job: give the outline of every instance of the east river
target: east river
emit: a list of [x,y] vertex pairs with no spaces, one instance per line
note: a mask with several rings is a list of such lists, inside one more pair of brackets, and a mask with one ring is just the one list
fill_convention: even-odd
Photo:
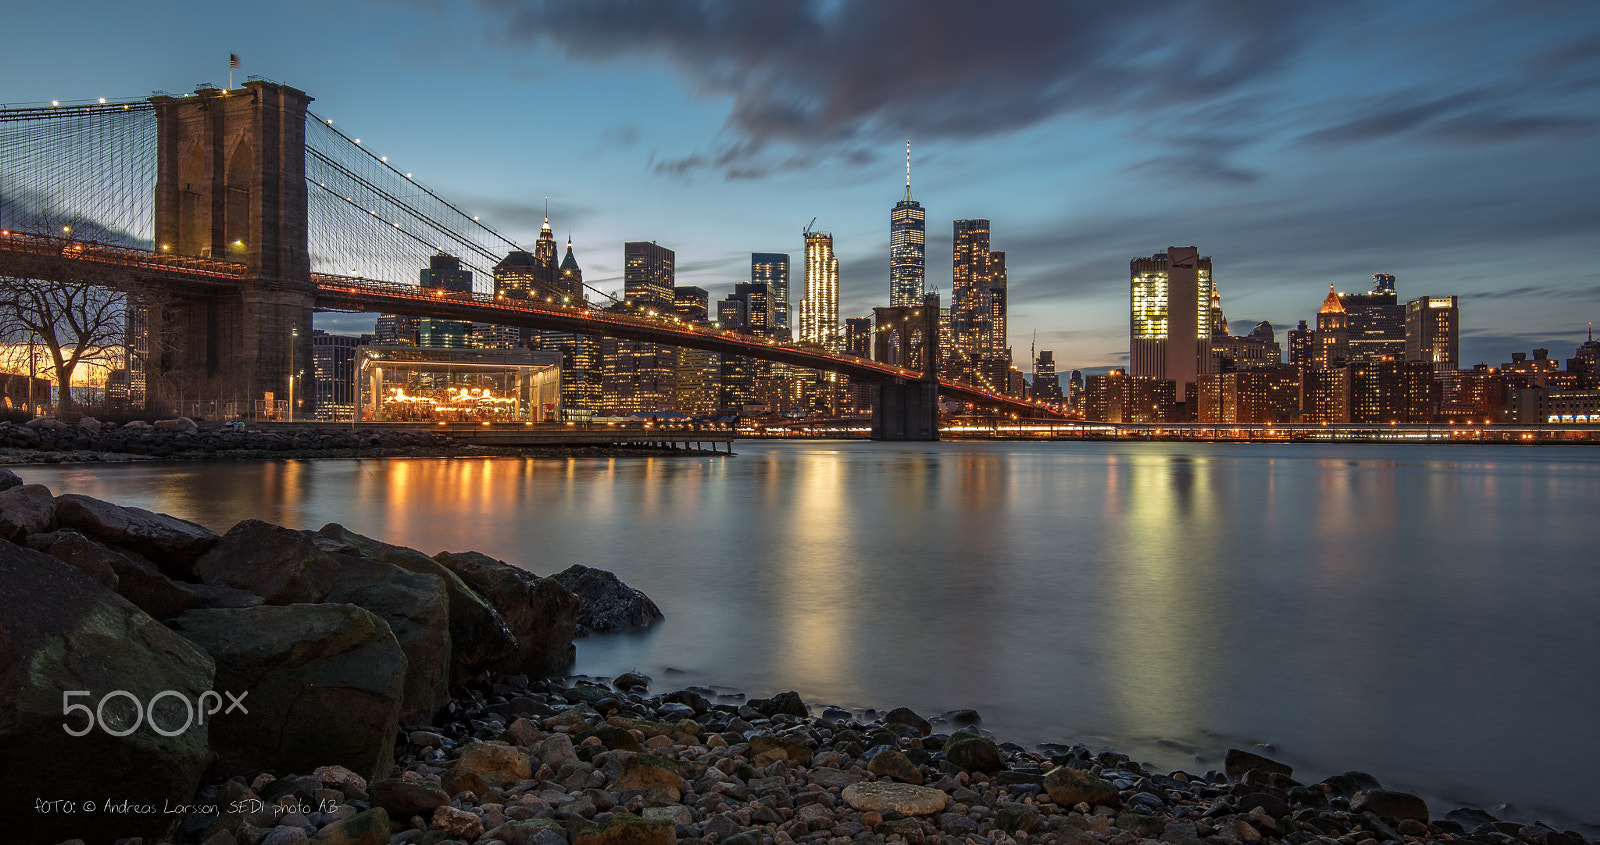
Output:
[[1355,768],[1428,798],[1437,816],[1460,803],[1513,803],[1512,818],[1600,824],[1600,449],[1577,447],[1043,443],[739,442],[737,458],[415,459],[18,467],[27,481],[191,518],[220,532],[247,516],[310,529],[328,522],[428,552],[475,549],[547,575],[576,562],[612,570],[656,600],[668,618],[650,634],[580,641],[577,671],[605,675],[636,668],[655,677],[658,692],[703,683],[765,695],[794,688],[812,705],[978,710],[999,739],[1105,744],[1168,769],[1220,769],[1223,749],[1266,744],[1306,782]]

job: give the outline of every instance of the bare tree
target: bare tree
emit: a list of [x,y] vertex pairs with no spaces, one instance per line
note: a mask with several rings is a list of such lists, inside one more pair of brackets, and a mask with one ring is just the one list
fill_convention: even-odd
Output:
[[58,409],[63,412],[70,411],[73,402],[70,390],[74,375],[83,366],[93,364],[108,369],[117,367],[125,334],[126,294],[82,280],[44,280],[5,276],[0,279],[0,331],[17,343],[35,341],[50,361],[48,369],[59,387]]

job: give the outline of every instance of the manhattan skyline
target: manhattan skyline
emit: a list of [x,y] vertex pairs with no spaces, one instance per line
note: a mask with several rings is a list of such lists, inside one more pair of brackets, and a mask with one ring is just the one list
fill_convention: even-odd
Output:
[[[600,290],[620,290],[624,241],[654,240],[678,253],[678,283],[705,287],[718,299],[748,277],[750,252],[786,252],[800,265],[806,220],[835,235],[841,320],[888,303],[889,247],[883,212],[903,196],[904,139],[917,149],[916,197],[928,214],[927,287],[951,302],[951,220],[989,218],[1008,252],[1010,341],[1020,367],[1033,331],[1063,371],[1127,364],[1127,258],[1187,243],[1214,257],[1224,310],[1239,325],[1269,319],[1280,333],[1314,314],[1327,286],[1362,292],[1375,272],[1394,273],[1400,297],[1461,296],[1463,367],[1544,345],[1564,355],[1600,309],[1600,273],[1587,261],[1600,212],[1588,191],[1600,169],[1592,150],[1600,115],[1600,8],[1588,3],[1341,5],[1337,10],[1284,8],[1276,4],[1153,4],[1134,10],[1072,4],[1025,5],[962,18],[953,5],[530,4],[487,1],[462,7],[288,4],[263,17],[168,3],[141,11],[90,2],[91,29],[61,27],[50,10],[15,10],[12,22],[38,36],[15,47],[16,71],[0,81],[0,102],[137,97],[226,81],[228,52],[240,54],[240,70],[306,89],[316,111],[350,128],[426,182],[531,248],[549,195],[557,239],[570,235],[587,280]],[[366,331],[366,327],[329,319],[330,331]]]

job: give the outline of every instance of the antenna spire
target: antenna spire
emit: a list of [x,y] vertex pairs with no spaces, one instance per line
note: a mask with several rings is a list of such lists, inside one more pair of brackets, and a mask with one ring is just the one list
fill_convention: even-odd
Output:
[[911,201],[911,141],[908,139],[906,143],[906,189],[905,200]]

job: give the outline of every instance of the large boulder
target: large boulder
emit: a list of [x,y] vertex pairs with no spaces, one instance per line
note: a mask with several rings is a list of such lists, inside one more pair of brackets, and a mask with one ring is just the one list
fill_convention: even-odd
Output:
[[541,674],[557,673],[571,666],[577,651],[573,643],[580,604],[579,598],[554,578],[539,578],[534,574],[476,552],[453,553],[441,552],[433,558],[457,575],[499,612],[517,640],[517,650],[497,667],[498,672]]
[[194,572],[204,583],[230,586],[260,595],[271,605],[282,605],[321,602],[332,588],[339,569],[338,564],[304,533],[255,519],[247,519],[238,523],[195,563]]
[[[56,842],[75,837],[94,843],[135,835],[154,841],[165,837],[180,818],[156,813],[84,813],[84,802],[110,799],[159,808],[190,802],[207,764],[207,724],[192,723],[179,732],[200,696],[212,688],[214,664],[201,650],[75,568],[39,552],[0,541],[0,771],[0,812],[7,841]],[[133,723],[132,700],[154,714],[154,726],[175,736],[158,733],[147,718],[125,736],[116,737]],[[76,811],[39,812],[37,800],[76,802]]]
[[0,469],[0,491],[8,490],[14,487],[21,486],[24,482],[16,473],[8,469]]
[[331,553],[342,553],[392,564],[408,571],[437,576],[444,581],[449,603],[452,652],[452,682],[461,682],[487,673],[516,650],[517,641],[500,614],[457,575],[441,564],[417,550],[388,544],[352,532],[337,523],[329,523],[317,531],[315,541],[320,548]]
[[1068,766],[1061,766],[1046,774],[1043,785],[1052,802],[1068,810],[1079,803],[1095,806],[1121,807],[1121,795],[1114,784],[1088,772]]
[[219,541],[217,535],[196,523],[134,507],[124,507],[78,494],[64,494],[56,498],[56,527],[74,529],[113,546],[134,551],[152,560],[167,575],[183,581],[192,578],[192,564]]
[[55,521],[56,502],[48,488],[38,484],[26,484],[0,491],[0,539],[21,544],[28,535],[50,531]]
[[1005,769],[1005,763],[1000,751],[992,740],[963,731],[953,734],[944,745],[943,750],[949,762],[966,770],[993,773]]
[[245,607],[263,604],[262,598],[246,591],[220,585],[191,584],[166,577],[148,560],[134,552],[126,552],[109,547],[75,531],[62,530],[29,537],[28,545],[89,573],[156,619],[161,620],[171,619],[189,610],[206,607]]
[[580,603],[577,624],[577,637],[596,633],[608,633],[647,628],[664,618],[659,608],[642,592],[625,584],[612,572],[576,564],[552,577],[579,597]]
[[388,563],[336,553],[332,556],[340,568],[326,602],[352,604],[376,614],[388,624],[406,657],[407,667],[402,695],[401,722],[411,724],[427,724],[448,703],[451,653],[449,603],[443,579],[433,575],[410,572]]
[[1248,773],[1254,771],[1269,775],[1280,775],[1291,778],[1294,770],[1290,766],[1241,749],[1230,748],[1225,754],[1225,773],[1229,779],[1236,782],[1244,780]]
[[187,612],[171,623],[178,632],[202,647],[216,661],[216,690],[247,694],[247,714],[223,714],[209,728],[219,774],[252,776],[261,772],[309,772],[324,765],[341,765],[373,781],[389,773],[407,667],[404,654],[385,621],[367,610],[348,604],[301,604],[233,609],[204,609]]

